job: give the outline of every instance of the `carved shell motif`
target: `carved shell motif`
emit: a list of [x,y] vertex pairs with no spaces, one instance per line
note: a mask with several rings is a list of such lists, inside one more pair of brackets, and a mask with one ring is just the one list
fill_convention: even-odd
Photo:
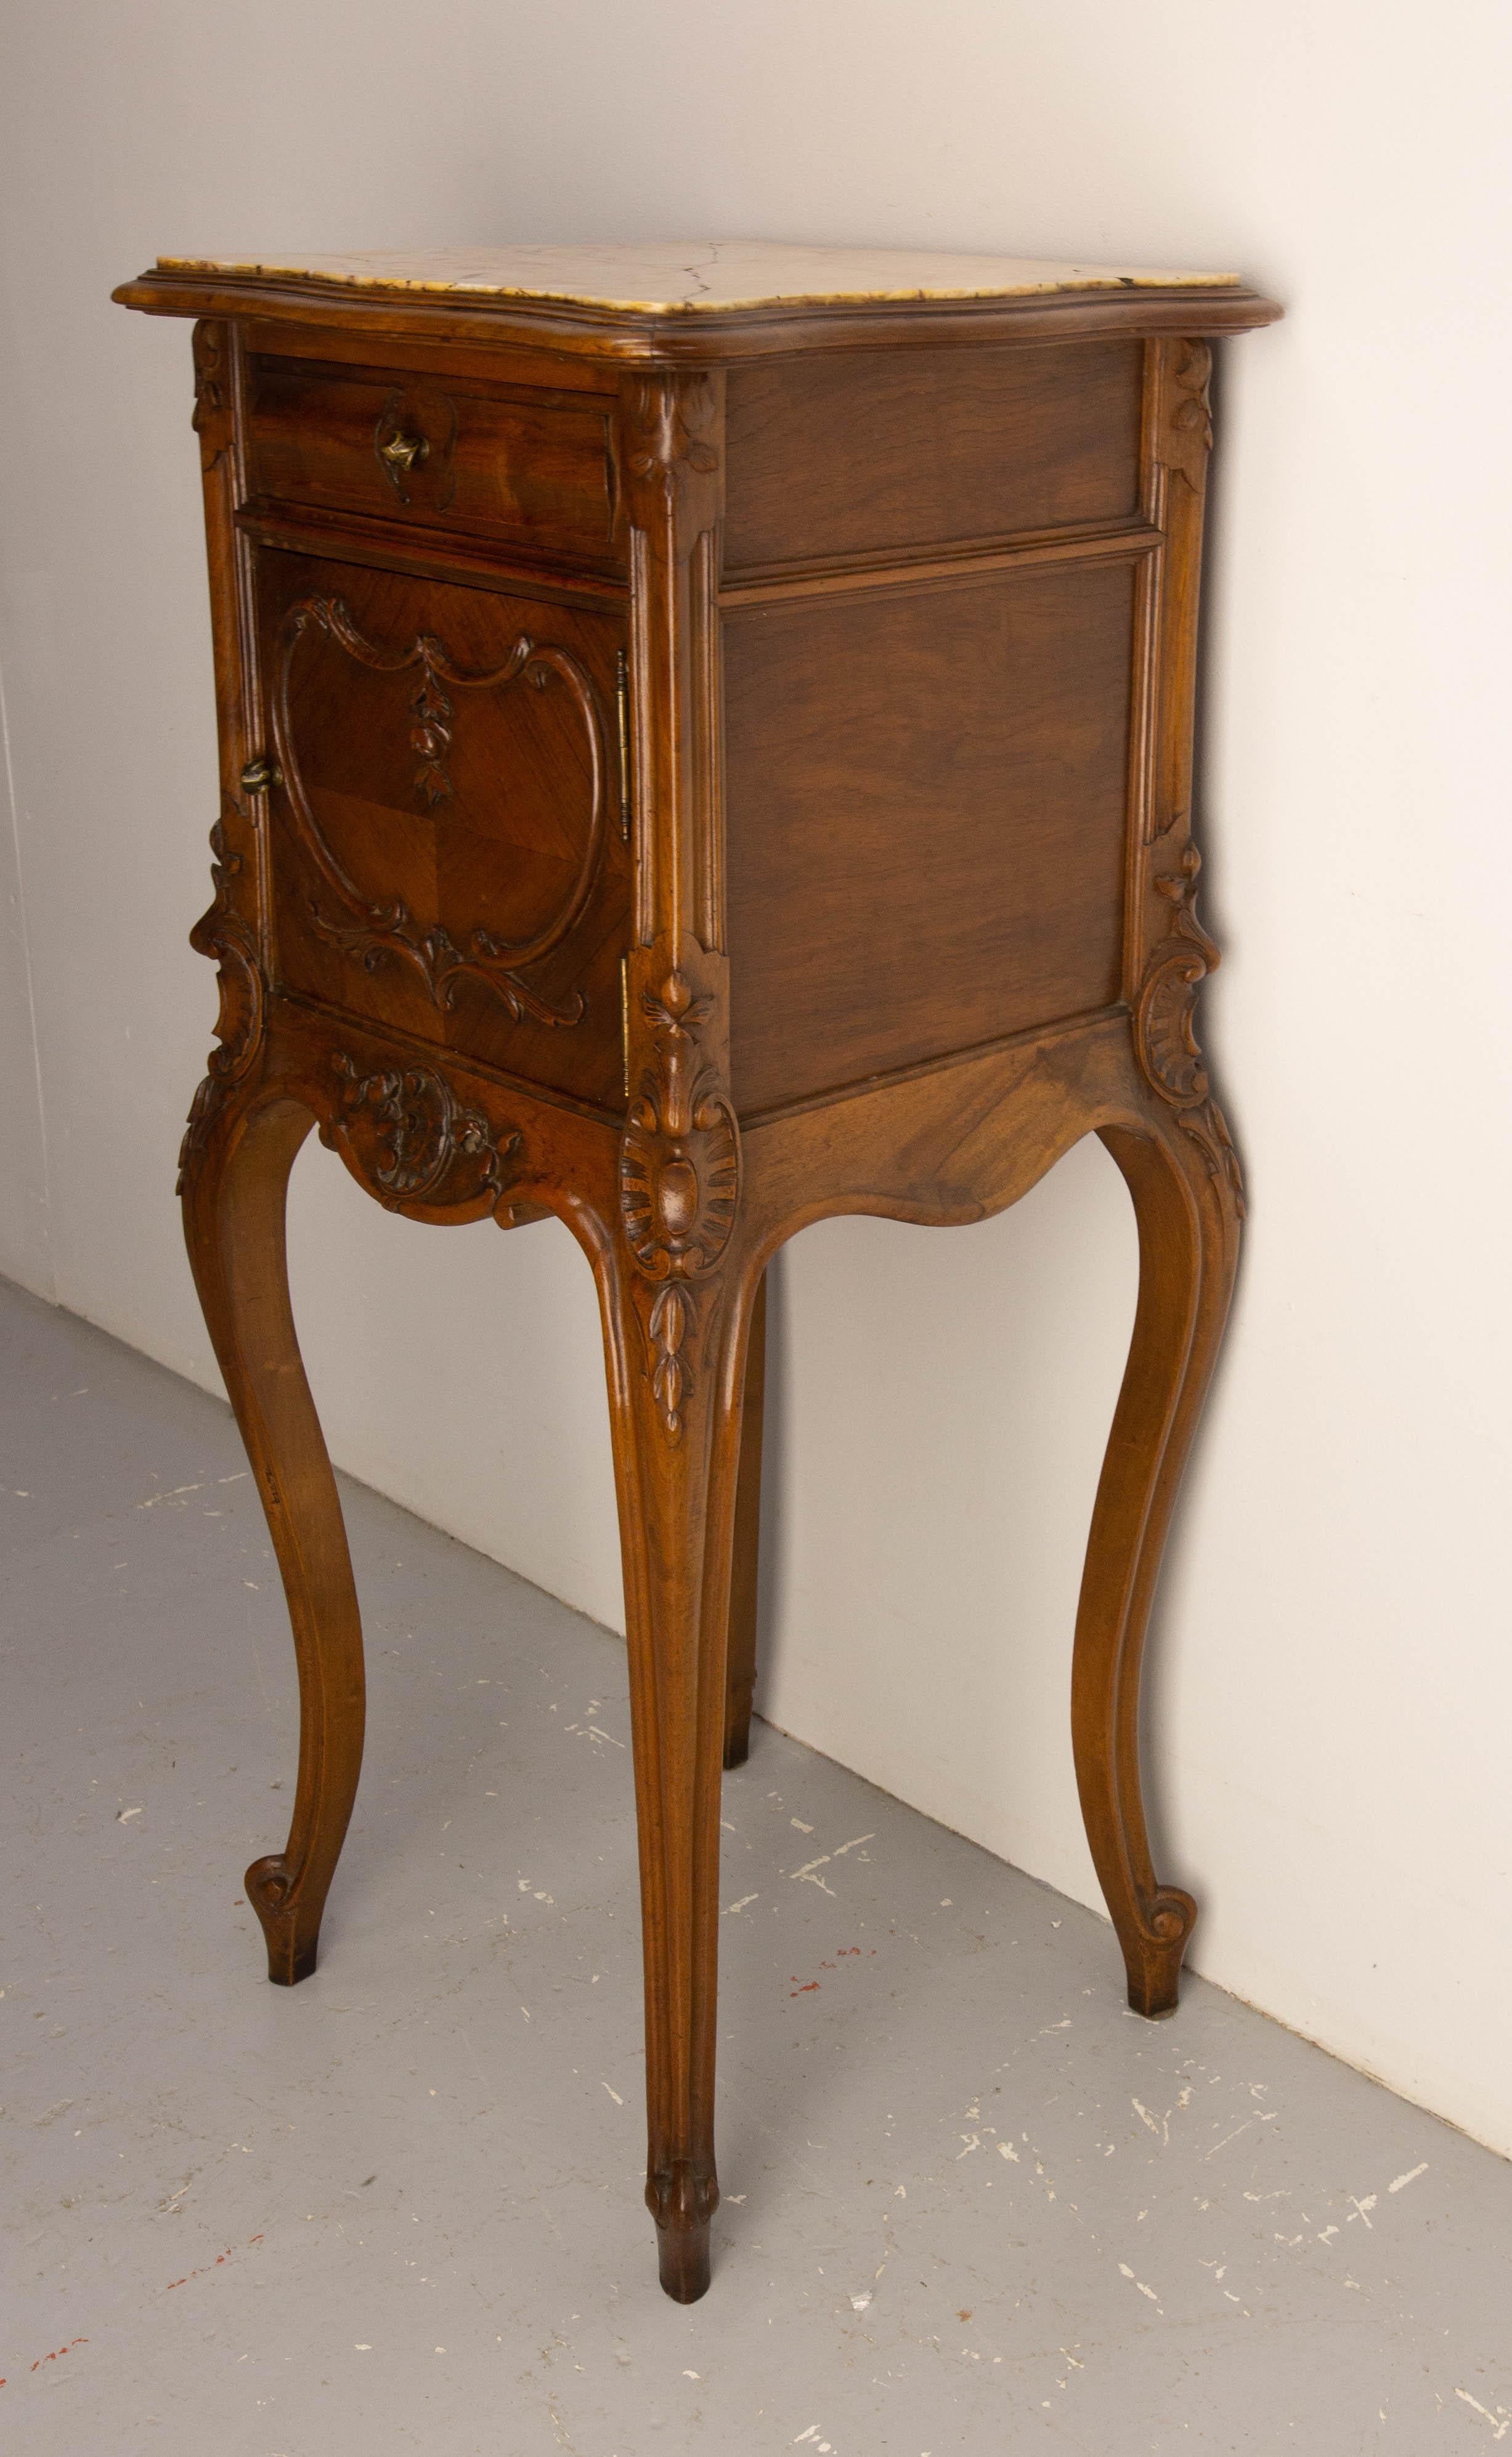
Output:
[[711,1268],[727,1242],[734,1217],[739,1164],[736,1125],[714,1069],[700,1066],[697,1029],[709,1013],[711,1001],[697,997],[684,975],[674,970],[658,990],[643,993],[642,1007],[658,1031],[658,1067],[645,1075],[629,1110],[620,1157],[622,1222],[640,1270],[655,1280],[689,1279]]

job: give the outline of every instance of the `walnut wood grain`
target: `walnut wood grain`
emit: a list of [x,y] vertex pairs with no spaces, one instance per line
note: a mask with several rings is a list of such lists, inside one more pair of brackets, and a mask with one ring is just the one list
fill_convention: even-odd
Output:
[[732,1070],[738,1109],[753,1113],[1036,1025],[1106,1007],[1118,1000],[1123,938],[1129,700],[1134,617],[1133,561],[1096,558],[726,612],[724,618],[729,944],[742,986],[732,1015]]
[[300,1669],[300,1769],[289,1839],[247,1877],[279,1981],[308,1974],[361,1761],[361,1639],[339,1511],[290,1315],[281,1223],[289,1165],[311,1126],[376,1201],[423,1223],[565,1221],[595,1276],[603,1323],[624,1570],[644,1948],[648,2199],[666,2292],[691,2302],[711,2275],[720,1773],[747,1750],[755,1659],[766,1265],[805,1224],[855,1211],[937,1226],[981,1219],[1021,1198],[1081,1136],[1099,1133],[1130,1187],[1142,1257],[1135,1330],[1093,1511],[1073,1648],[1073,1740],[1083,1816],[1137,2012],[1169,2012],[1196,1906],[1152,1865],[1139,1769],[1139,1673],[1166,1532],[1226,1314],[1244,1202],[1238,1162],[1195,1038],[1197,998],[1219,955],[1197,913],[1192,739],[1212,337],[1278,313],[1236,283],[975,299],[863,298],[673,317],[569,301],[348,291],[299,279],[167,269],[116,294],[153,314],[194,314],[195,419],[204,480],[219,733],[212,900],[192,939],[218,967],[217,1037],[183,1138],[181,1194],[195,1282],[273,1530]]
[[507,398],[501,387],[400,368],[355,367],[270,356],[250,358],[249,473],[254,491],[264,498],[414,522],[614,564],[618,478],[613,459],[613,396],[534,390]]
[[267,794],[278,970],[287,985],[336,1006],[395,1022],[605,1107],[623,1098],[621,968],[630,897],[630,853],[621,822],[616,711],[617,661],[626,635],[622,614],[413,578],[280,550],[255,556],[258,639],[276,777]]
[[1030,349],[1010,345],[957,351],[867,352],[740,367],[728,379],[729,481],[724,550],[727,577],[844,557],[881,562],[945,542],[1006,538],[1032,527],[1101,526],[1134,517],[1139,503],[1143,345],[1131,339]]

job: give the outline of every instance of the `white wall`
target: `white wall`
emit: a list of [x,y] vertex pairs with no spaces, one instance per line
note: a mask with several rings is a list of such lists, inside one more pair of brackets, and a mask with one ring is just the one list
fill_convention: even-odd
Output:
[[[1255,1190],[1238,1311],[1162,1598],[1154,1762],[1166,1871],[1202,1893],[1195,1967],[1505,2150],[1512,2151],[1507,1515],[1507,189],[1498,177],[1512,26],[1501,0],[1279,0],[1265,9],[1142,0],[643,0],[636,9],[498,0],[141,0],[11,10],[0,144],[5,200],[3,663],[19,826],[0,857],[1,1266],[199,1380],[214,1381],[170,1201],[178,1124],[206,1049],[213,983],[183,937],[203,900],[215,765],[186,331],[112,310],[107,291],[159,250],[728,233],[1234,265],[1289,304],[1287,323],[1233,345],[1222,367],[1203,771],[1212,919],[1231,951],[1207,1015]],[[778,1289],[766,1713],[1069,1892],[1093,1899],[1064,1730],[1070,1628],[1086,1514],[1132,1307],[1133,1232],[1119,1181],[1093,1145],[1006,1218],[967,1232],[834,1223],[799,1241]],[[293,1248],[308,1351],[338,1459],[604,1621],[619,1615],[606,1436],[588,1277],[562,1229],[439,1235],[386,1219],[317,1151],[296,1170]]]

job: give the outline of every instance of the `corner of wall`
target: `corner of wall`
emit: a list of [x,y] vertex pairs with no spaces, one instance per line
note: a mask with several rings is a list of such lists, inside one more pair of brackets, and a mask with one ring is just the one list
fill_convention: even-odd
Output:
[[0,1270],[47,1302],[56,1302],[51,1234],[46,1133],[31,950],[24,889],[19,809],[7,717],[3,672],[0,669],[0,1146],[8,1162],[0,1176]]

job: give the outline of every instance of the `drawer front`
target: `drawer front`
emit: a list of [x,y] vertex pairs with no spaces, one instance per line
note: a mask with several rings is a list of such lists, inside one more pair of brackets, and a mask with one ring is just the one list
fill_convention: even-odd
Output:
[[277,975],[286,987],[603,1107],[623,1106],[620,960],[629,935],[630,857],[623,832],[615,681],[625,631],[622,615],[263,548],[257,562],[258,632],[270,751],[276,772],[269,802]]
[[254,493],[278,500],[491,536],[521,546],[605,565],[617,563],[612,420],[607,398],[546,392],[508,397],[400,371],[364,370],[270,357],[254,357],[249,421],[250,474]]

